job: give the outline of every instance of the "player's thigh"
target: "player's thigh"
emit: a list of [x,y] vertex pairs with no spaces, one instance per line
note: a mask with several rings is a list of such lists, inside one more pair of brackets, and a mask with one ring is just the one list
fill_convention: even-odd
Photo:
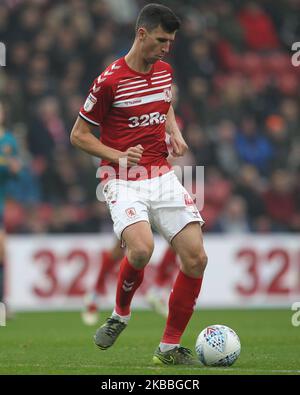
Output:
[[166,207],[152,208],[150,212],[150,219],[151,223],[160,234],[167,240],[169,244],[173,245],[174,238],[186,228],[188,224],[193,223],[199,223],[201,226],[205,223],[196,207],[193,204],[192,206]]
[[174,237],[171,242],[172,246],[176,252],[181,258],[187,255],[196,254],[200,254],[204,251],[202,230],[200,224],[197,222],[190,222],[176,235]]

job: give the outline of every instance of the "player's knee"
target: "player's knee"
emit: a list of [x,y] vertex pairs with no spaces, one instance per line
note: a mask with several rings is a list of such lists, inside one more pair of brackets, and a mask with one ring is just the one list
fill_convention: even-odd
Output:
[[200,254],[199,261],[200,265],[200,269],[202,273],[203,274],[206,268],[208,262],[208,258],[206,254],[204,253],[206,252],[204,252]]
[[188,265],[187,265],[186,269],[191,277],[198,278],[203,276],[208,260],[207,256],[204,252],[200,252],[192,255],[188,261]]
[[133,247],[128,250],[128,258],[131,263],[138,269],[140,269],[146,266],[150,259],[154,248],[153,243],[148,242],[139,242]]

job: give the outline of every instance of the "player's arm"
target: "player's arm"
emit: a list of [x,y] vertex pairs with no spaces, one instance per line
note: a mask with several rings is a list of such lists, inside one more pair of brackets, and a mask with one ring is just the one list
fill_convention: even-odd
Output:
[[80,149],[89,154],[100,158],[116,164],[120,161],[121,158],[127,159],[127,166],[133,166],[139,163],[143,152],[143,148],[139,145],[134,147],[131,147],[125,152],[120,151],[105,145],[92,134],[94,126],[85,121],[80,117],[78,117],[73,127],[70,138],[72,145]]
[[170,142],[172,146],[173,150],[172,155],[176,157],[183,156],[186,152],[188,149],[188,147],[185,141],[177,124],[173,107],[171,105],[167,115],[166,126],[166,131],[170,136]]

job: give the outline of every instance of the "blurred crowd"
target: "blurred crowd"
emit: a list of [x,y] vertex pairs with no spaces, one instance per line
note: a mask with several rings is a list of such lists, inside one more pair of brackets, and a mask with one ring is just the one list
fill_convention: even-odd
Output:
[[[168,59],[174,69],[179,93],[175,110],[184,135],[190,147],[189,163],[205,166],[205,203],[202,213],[206,221],[206,232],[300,232],[300,68],[292,65],[292,44],[300,40],[300,0],[231,1],[227,0],[166,0],[160,2],[172,8],[182,18],[182,25]],[[91,83],[112,61],[126,54],[134,38],[134,22],[141,7],[151,1],[133,0],[1,0],[0,5],[0,41],[7,45],[7,66],[0,68],[0,98],[6,105],[8,126],[18,140],[23,167],[18,181],[11,184],[5,218],[8,231],[12,233],[100,232],[112,230],[110,217],[105,205],[96,200],[96,171],[97,161],[73,148],[69,141],[70,132]]]

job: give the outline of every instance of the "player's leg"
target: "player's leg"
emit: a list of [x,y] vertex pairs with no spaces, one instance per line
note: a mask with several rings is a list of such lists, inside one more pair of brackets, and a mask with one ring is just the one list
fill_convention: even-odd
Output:
[[179,344],[182,335],[191,317],[201,288],[204,271],[207,263],[207,257],[203,245],[203,240],[201,228],[199,223],[189,223],[183,230],[176,235],[172,241],[173,248],[177,253],[180,258],[180,270],[173,286],[173,291],[171,294],[169,302],[169,314],[162,342],[172,344]]
[[192,364],[196,363],[190,350],[180,346],[180,339],[192,315],[194,306],[200,291],[203,273],[207,260],[203,246],[201,226],[204,222],[200,214],[188,193],[178,180],[174,174],[170,172],[159,179],[160,182],[161,200],[152,205],[152,221],[155,227],[164,238],[170,243],[181,260],[180,269],[174,284],[169,300],[169,312],[165,330],[161,342],[154,355],[153,362],[159,364]]
[[142,282],[144,274],[144,268],[150,260],[154,248],[153,235],[149,222],[143,221],[130,226],[125,229],[122,236],[127,248],[126,256],[122,259],[119,275],[117,289],[115,312],[121,316],[126,316],[130,315],[130,306],[132,298],[134,294]]
[[154,248],[153,237],[150,225],[147,221],[140,221],[125,228],[122,234],[122,238],[125,243],[127,248],[126,255],[121,262],[117,285],[116,300],[115,308],[110,318],[97,331],[95,337],[95,344],[101,349],[106,349],[112,345],[120,334],[125,328],[129,321],[130,317],[130,307],[132,299],[136,291],[142,283],[144,275],[144,268],[150,259]]
[[112,270],[121,260],[124,256],[124,248],[122,248],[119,240],[116,240],[113,246],[110,250],[104,250],[102,254],[102,263],[95,285],[95,293],[100,294],[105,294],[106,292],[105,279],[106,281],[107,276]]
[[207,262],[207,257],[203,245],[202,231],[199,223],[192,222],[186,225],[172,240],[172,245],[174,249],[180,257],[180,270],[174,284],[172,292],[169,301],[169,312],[167,321],[163,336],[159,347],[155,354],[154,359],[154,363],[169,363],[165,361],[171,356],[177,358],[176,363],[194,363],[190,351],[180,346],[180,341],[186,327],[193,313],[194,309],[202,284],[203,275]]

